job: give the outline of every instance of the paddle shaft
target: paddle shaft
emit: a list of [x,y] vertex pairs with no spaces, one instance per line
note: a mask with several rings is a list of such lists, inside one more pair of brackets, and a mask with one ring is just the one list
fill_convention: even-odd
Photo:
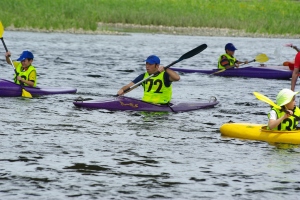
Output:
[[[6,51],[7,53],[8,51],[8,50],[3,38],[2,36],[1,40],[4,47]],[[10,57],[9,55],[9,57],[10,63],[14,70],[16,74],[17,74],[16,70]]]
[[[225,69],[222,69],[211,74],[209,75],[212,75],[220,73],[228,69],[234,68],[236,66],[234,65],[232,66],[231,66]],[[248,62],[248,63],[257,61],[255,59],[253,60]],[[241,65],[240,66],[247,64],[245,62]]]
[[[196,55],[201,52],[207,48],[207,45],[205,44],[203,44],[199,46],[188,52],[183,55],[177,60],[173,62],[165,67],[164,66],[165,70],[170,67],[179,62],[185,59],[187,59]],[[159,74],[160,73],[159,71],[151,75],[145,79],[142,80],[128,88],[124,90],[124,93],[126,93],[134,89],[139,86],[144,82],[148,80],[152,77]]]

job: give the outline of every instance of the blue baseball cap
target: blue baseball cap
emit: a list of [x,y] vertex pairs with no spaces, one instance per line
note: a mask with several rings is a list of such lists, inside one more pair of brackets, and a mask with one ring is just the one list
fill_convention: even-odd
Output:
[[27,51],[23,51],[19,58],[18,57],[17,61],[23,61],[27,58],[28,59],[33,59],[34,58],[33,54],[29,51],[25,50]]
[[144,61],[150,64],[160,64],[160,59],[155,55],[151,55],[145,60]]
[[231,43],[227,43],[225,47],[225,51],[226,50],[234,51],[237,50],[233,44]]

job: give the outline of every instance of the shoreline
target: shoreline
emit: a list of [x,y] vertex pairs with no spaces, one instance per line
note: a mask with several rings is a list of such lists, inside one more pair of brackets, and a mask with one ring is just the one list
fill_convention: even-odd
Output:
[[248,33],[243,30],[230,29],[226,28],[220,28],[198,27],[184,27],[164,26],[142,25],[129,24],[113,23],[98,23],[97,30],[94,31],[90,30],[76,29],[56,30],[52,29],[46,30],[47,29],[27,28],[15,28],[14,26],[10,26],[5,29],[8,31],[21,31],[30,32],[53,33],[63,33],[80,34],[103,35],[128,35],[131,33],[143,33],[162,34],[177,35],[200,36],[205,36],[228,37],[242,37],[265,38],[280,38],[299,39],[300,35],[296,35],[284,34],[283,35],[277,34],[253,33]]

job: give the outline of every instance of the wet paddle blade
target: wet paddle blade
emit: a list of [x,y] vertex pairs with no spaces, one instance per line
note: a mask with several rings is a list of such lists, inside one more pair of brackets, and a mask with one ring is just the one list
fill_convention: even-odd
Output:
[[269,60],[268,56],[265,54],[260,54],[256,56],[255,59],[256,61],[261,63],[266,62]]
[[32,97],[31,93],[30,93],[24,89],[22,87],[22,97],[31,98],[32,98]]
[[0,38],[4,37],[3,36],[4,30],[4,28],[1,21],[0,22]]
[[201,52],[207,48],[207,45],[205,44],[203,44],[186,53],[179,58],[179,60],[187,59],[196,55]]
[[274,103],[272,100],[265,96],[257,92],[253,92],[253,93],[256,97],[258,99],[266,103],[267,103],[272,106],[278,109],[281,109],[281,107]]
[[166,66],[165,65],[165,69],[170,67],[179,62],[185,59],[187,59],[192,57],[196,55],[201,52],[207,48],[207,45],[205,44],[203,44],[199,46],[186,53],[183,55],[177,60]]

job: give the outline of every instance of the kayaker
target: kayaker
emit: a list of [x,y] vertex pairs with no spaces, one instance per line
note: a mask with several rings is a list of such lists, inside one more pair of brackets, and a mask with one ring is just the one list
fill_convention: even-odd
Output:
[[219,57],[218,62],[218,69],[225,69],[234,68],[234,67],[238,68],[240,64],[245,63],[243,64],[248,64],[248,61],[241,62],[241,61],[236,60],[236,58],[234,56],[235,50],[237,50],[233,44],[231,43],[227,43],[225,46],[225,54],[223,54]]
[[273,107],[271,111],[269,112],[268,117],[269,119],[268,124],[268,128],[272,130],[295,130],[297,126],[298,122],[293,115],[298,116],[300,117],[300,110],[296,105],[295,99],[295,95],[299,92],[295,92],[289,89],[282,89],[278,94],[276,98],[276,104],[283,108],[280,110],[276,108]]
[[34,58],[33,54],[29,51],[25,50],[26,51],[23,51],[19,58],[18,57],[17,61],[13,61],[13,63],[11,63],[11,59],[9,57],[11,56],[11,52],[9,52],[9,51],[5,53],[6,61],[9,65],[13,64],[15,68],[15,72],[14,81],[16,84],[22,84],[26,86],[28,86],[35,87],[37,83],[37,79],[36,70],[34,66],[32,66],[33,58]]
[[117,95],[123,95],[125,90],[129,88],[135,84],[145,79],[151,75],[157,72],[161,72],[159,74],[152,77],[148,80],[142,83],[144,90],[144,95],[142,99],[143,101],[158,104],[167,104],[171,101],[172,95],[172,82],[180,80],[180,76],[170,68],[165,69],[164,66],[160,66],[160,58],[155,55],[151,55],[145,60],[146,64],[146,73],[141,74],[128,84],[124,86],[118,91]]

